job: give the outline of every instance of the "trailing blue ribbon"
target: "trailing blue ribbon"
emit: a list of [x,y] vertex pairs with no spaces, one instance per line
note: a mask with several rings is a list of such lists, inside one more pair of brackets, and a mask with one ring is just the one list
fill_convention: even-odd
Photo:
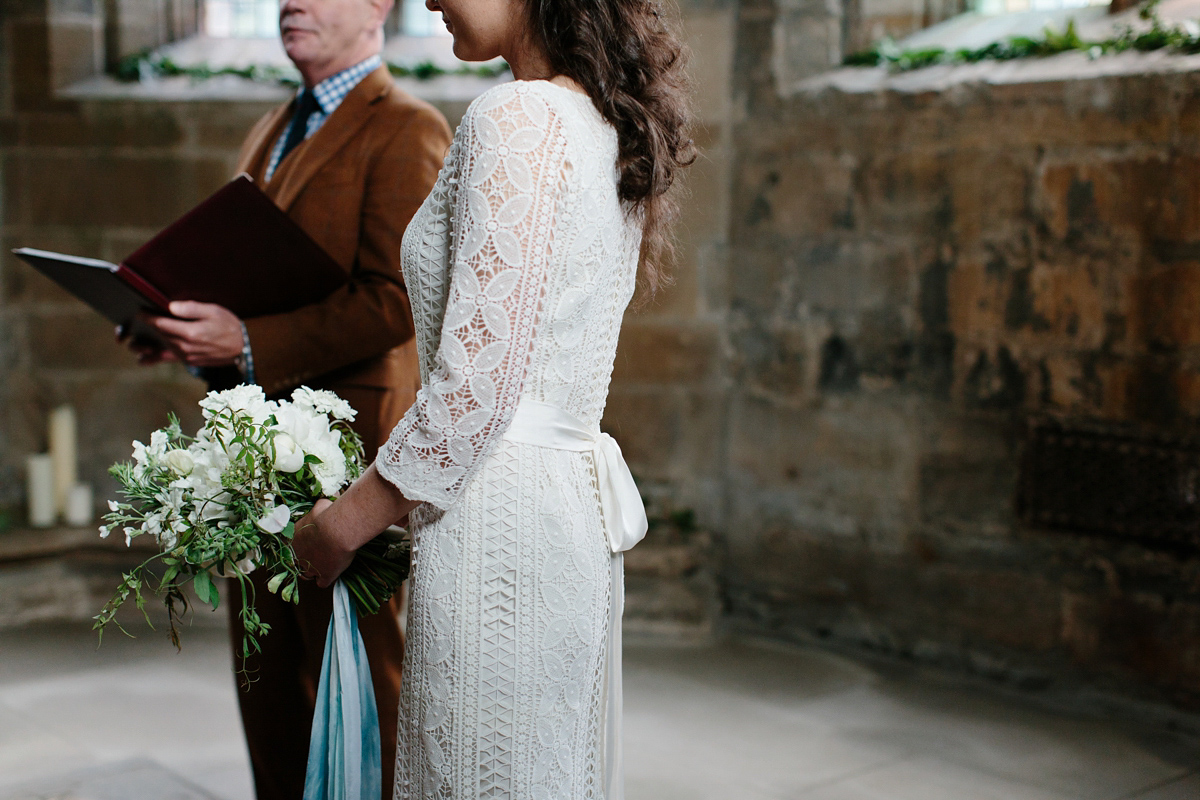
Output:
[[312,728],[303,800],[378,800],[382,791],[381,748],[378,716],[371,676],[365,648],[345,586],[339,580],[334,587],[332,616],[328,632]]

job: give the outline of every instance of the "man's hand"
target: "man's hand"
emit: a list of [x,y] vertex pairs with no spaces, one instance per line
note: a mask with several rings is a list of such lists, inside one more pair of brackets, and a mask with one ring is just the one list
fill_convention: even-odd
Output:
[[148,366],[163,362],[179,362],[179,357],[175,352],[158,344],[144,337],[133,337],[126,325],[118,325],[115,331],[116,342],[121,345],[126,345],[136,356],[140,365]]
[[[161,316],[153,316],[146,319],[162,336],[172,351],[189,366],[210,367],[233,364],[242,353],[243,339],[241,323],[237,316],[224,307],[214,304],[189,301],[178,301],[170,303],[169,310],[177,319]],[[156,360],[171,360],[161,356]]]

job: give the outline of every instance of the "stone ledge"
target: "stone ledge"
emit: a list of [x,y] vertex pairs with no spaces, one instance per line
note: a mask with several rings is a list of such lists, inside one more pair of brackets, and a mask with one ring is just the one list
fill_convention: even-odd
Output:
[[[95,76],[69,86],[55,93],[61,99],[80,101],[128,101],[169,103],[214,102],[279,103],[291,96],[295,90],[278,84],[257,83],[234,76],[224,75],[197,82],[185,77],[160,78],[138,83],[122,82],[110,76]],[[473,76],[447,75],[423,81],[411,78],[396,78],[396,85],[411,95],[435,104],[469,102],[490,88],[512,79],[508,74],[497,78],[485,78]]]
[[969,64],[932,66],[904,73],[890,73],[886,67],[845,67],[799,81],[783,94],[790,97],[813,95],[829,90],[852,94],[865,94],[890,91],[909,94],[946,91],[969,84],[1000,85],[1059,82],[1131,76],[1185,73],[1200,71],[1200,55],[1177,55],[1162,51],[1144,53],[1130,51],[1093,59],[1080,52],[1065,53],[1057,56],[1006,61],[985,61]]
[[0,534],[0,565],[10,563],[50,558],[80,551],[93,551],[122,553],[130,551],[152,553],[157,549],[155,544],[146,537],[140,537],[133,542],[131,547],[126,547],[123,535],[115,534],[105,539],[99,538],[98,525],[85,528],[57,527],[42,529],[15,529]]

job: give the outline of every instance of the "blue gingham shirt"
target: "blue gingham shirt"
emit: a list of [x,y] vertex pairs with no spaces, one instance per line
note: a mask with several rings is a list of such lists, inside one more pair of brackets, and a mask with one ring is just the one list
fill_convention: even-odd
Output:
[[[349,92],[353,89],[369,74],[381,66],[382,62],[380,55],[373,55],[367,59],[336,74],[322,81],[311,90],[319,108],[308,118],[305,139],[313,136],[326,120],[338,107]],[[270,181],[281,160],[283,148],[290,128],[290,122],[281,133],[273,148],[264,179]],[[301,92],[307,89],[301,89],[296,92],[298,97]]]

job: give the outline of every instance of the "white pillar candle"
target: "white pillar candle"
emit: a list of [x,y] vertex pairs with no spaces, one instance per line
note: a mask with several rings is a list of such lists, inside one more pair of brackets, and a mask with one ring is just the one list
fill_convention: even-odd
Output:
[[54,466],[54,482],[56,509],[58,513],[66,513],[68,496],[71,489],[78,481],[77,438],[77,429],[75,411],[70,405],[63,405],[53,410],[50,417],[49,434],[49,447]]
[[68,524],[75,527],[86,527],[92,523],[94,508],[94,500],[92,486],[86,483],[76,483],[69,491],[65,515],[65,519]]
[[49,454],[38,454],[27,457],[27,497],[29,516],[29,524],[33,527],[48,527],[53,525],[57,516],[53,460]]

